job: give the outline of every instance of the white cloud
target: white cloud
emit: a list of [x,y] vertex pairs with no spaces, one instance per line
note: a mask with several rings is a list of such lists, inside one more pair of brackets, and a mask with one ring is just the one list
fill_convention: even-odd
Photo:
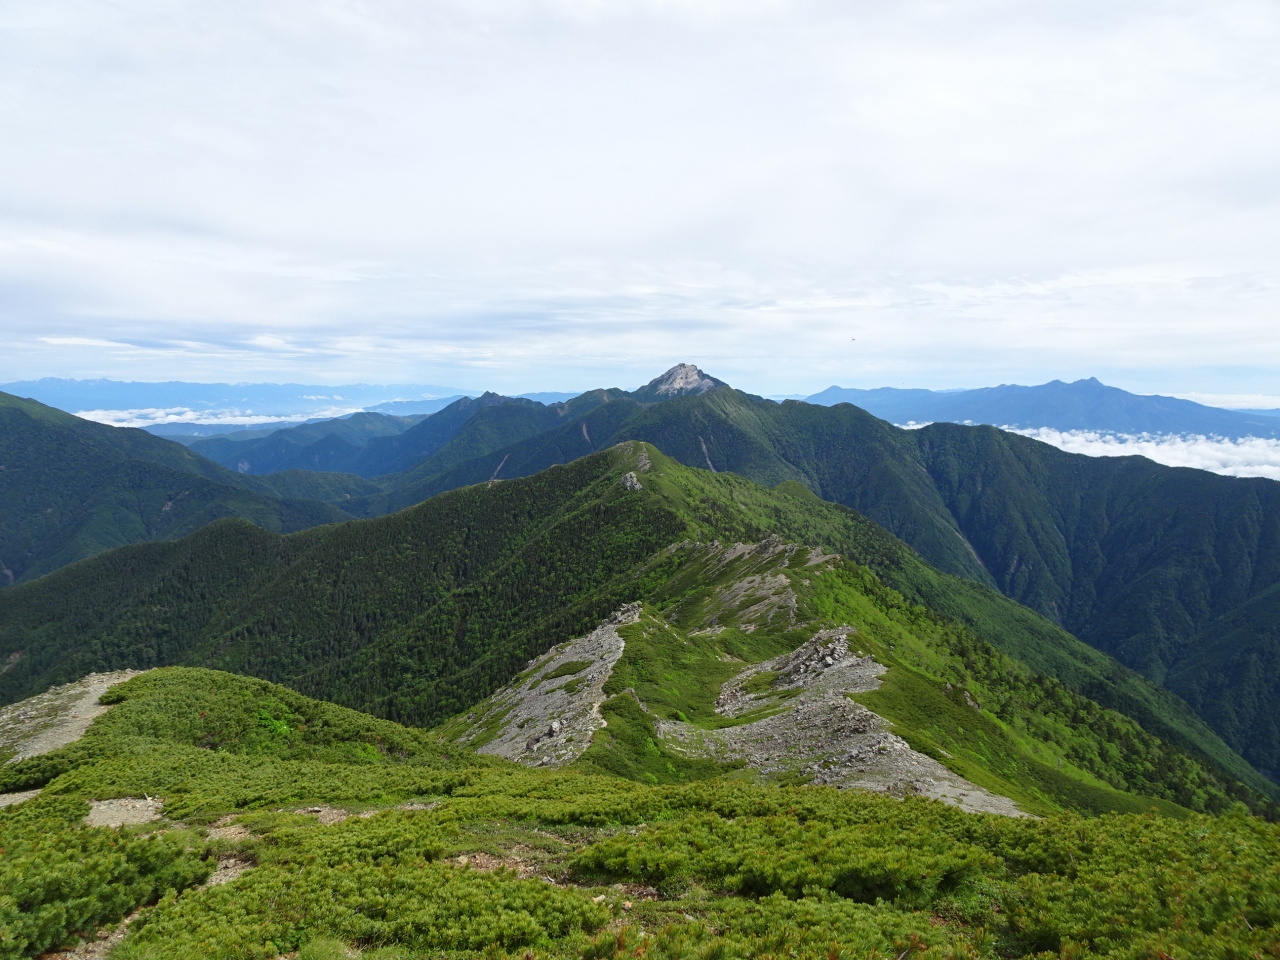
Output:
[[1280,440],[1253,437],[1236,440],[1198,436],[1109,434],[1089,431],[1060,431],[1049,428],[1022,430],[1004,427],[1008,430],[1043,441],[1066,451],[1094,456],[1143,456],[1162,464],[1178,467],[1189,467],[1237,477],[1263,477],[1280,481]]
[[227,409],[215,410],[195,410],[184,407],[158,408],[144,408],[121,410],[100,409],[76,411],[75,416],[112,426],[141,428],[166,424],[235,425],[251,426],[264,423],[287,422],[301,422],[314,418],[318,419],[340,417],[358,411],[361,407],[328,407],[296,414],[272,415],[255,414],[250,410]]
[[633,385],[684,358],[761,393],[810,392],[828,384],[955,386],[1093,376],[1146,392],[1268,393],[1280,363],[1280,61],[1280,8],[1267,0],[1227,0],[1210,6],[1140,0],[835,3],[824,0],[592,0],[301,2],[49,0],[0,6],[0,316],[5,332],[0,381],[37,375],[460,382],[523,390],[586,383]]

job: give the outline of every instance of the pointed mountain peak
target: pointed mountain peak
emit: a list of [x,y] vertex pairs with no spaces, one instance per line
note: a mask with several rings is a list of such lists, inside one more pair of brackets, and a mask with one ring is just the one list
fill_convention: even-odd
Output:
[[724,382],[709,376],[692,364],[681,363],[673,367],[665,373],[634,392],[633,396],[643,401],[651,402],[664,400],[686,395],[699,395],[720,387],[727,386]]

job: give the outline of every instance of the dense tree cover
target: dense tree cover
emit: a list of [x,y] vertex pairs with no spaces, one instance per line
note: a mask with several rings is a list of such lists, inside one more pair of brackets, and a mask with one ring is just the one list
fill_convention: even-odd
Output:
[[361,412],[349,416],[299,424],[263,433],[251,430],[189,441],[186,445],[197,453],[234,471],[259,475],[294,469],[355,474],[353,466],[361,451],[372,440],[395,438],[424,420],[427,415],[397,416],[374,412]]
[[177,543],[138,545],[6,592],[0,602],[3,655],[21,654],[0,678],[0,690],[10,699],[112,664],[146,667],[171,663],[206,663],[252,673],[416,723],[436,721],[482,698],[563,634],[594,624],[619,602],[606,587],[684,531],[677,517],[649,498],[628,494],[616,481],[610,455],[523,481],[451,494],[395,516],[316,529],[285,539],[239,523],[214,524]]
[[[232,470],[255,475],[268,475],[287,470],[334,471],[366,478],[405,473],[389,485],[397,487],[413,484],[419,477],[431,476],[488,451],[544,432],[585,413],[597,405],[623,395],[621,391],[590,391],[568,402],[549,404],[487,392],[477,398],[463,397],[430,416],[398,417],[375,413],[364,413],[277,430],[265,436],[215,437],[189,443],[190,449]],[[487,411],[496,406],[506,407],[498,417]],[[373,495],[382,488],[374,485],[365,493]]]
[[[660,958],[763,957],[951,960],[1011,957],[1137,960],[1280,956],[1280,828],[1245,816],[1051,815],[1033,821],[969,814],[936,802],[805,787],[763,787],[725,779],[660,787],[448,754],[423,733],[320,703],[259,681],[199,670],[171,669],[142,675],[110,692],[119,705],[99,720],[40,796],[0,816],[0,833],[21,843],[22,871],[0,868],[0,942],[12,957],[34,956],[50,942],[67,943],[149,901],[113,955],[133,960],[179,956],[270,960],[299,949],[299,960],[325,960],[358,952],[368,960],[438,957]],[[167,822],[152,840],[78,825],[88,799],[144,794],[163,798]],[[13,909],[15,894],[39,889],[44,916],[76,916],[40,943],[17,941],[30,917]],[[190,889],[226,856],[252,866],[229,884]],[[319,802],[368,813],[325,827],[301,811]],[[248,832],[235,839],[201,838],[202,825],[231,813]],[[33,826],[60,852],[85,851],[85,856],[37,857]]]
[[[644,405],[627,394],[514,444],[472,448],[475,459],[445,464],[426,461],[408,474],[380,479],[387,492],[352,503],[352,512],[369,514],[399,508],[452,487],[484,481],[500,468],[504,477],[527,475],[627,439],[645,440],[686,465],[738,473],[763,484],[797,481],[824,499],[856,509],[899,536],[937,569],[995,588],[1195,704],[1221,737],[1265,771],[1280,770],[1280,688],[1273,588],[1280,589],[1280,485],[1265,479],[1242,479],[1161,466],[1143,458],[1094,458],[1072,454],[996,428],[937,423],[919,430],[901,430],[849,404],[824,407],[791,401],[778,404],[722,387],[707,393]],[[499,406],[488,413],[495,421],[514,414]]]
[[274,531],[289,532],[345,518],[347,514],[319,500],[325,493],[344,496],[353,489],[334,490],[332,479],[314,472],[286,479],[278,489],[274,479],[242,478],[174,443],[139,430],[113,428],[77,418],[34,402],[0,394],[0,587],[25,582],[64,565],[124,544],[178,538],[220,518],[239,517]]
[[[661,549],[682,537],[759,541],[770,529],[902,573],[929,571],[899,541],[852,512],[785,489],[773,492],[741,478],[685,469],[649,447],[632,444],[524,479],[454,491],[399,514],[280,537],[241,523],[214,524],[177,543],[136,546],[70,568],[0,595],[0,657],[15,657],[0,679],[0,692],[9,701],[94,670],[179,664],[209,665],[287,683],[296,689],[404,722],[435,724],[485,698],[553,644],[588,630],[625,601],[654,598],[698,575],[695,566],[678,576],[690,553]],[[1130,697],[1140,723],[1223,772],[1219,794],[1237,780],[1265,790],[1265,783],[1175,701],[1165,702],[1133,674],[1108,673],[1064,647],[1050,630],[1044,660],[1074,663],[1077,674]],[[1102,781],[1203,809],[1207,803],[1195,772],[1173,765],[1154,778],[1133,778],[1117,768]],[[629,491],[618,478],[643,458],[650,462],[641,491]],[[987,605],[964,598],[956,603],[998,618],[1009,602],[988,591]],[[956,647],[957,663],[988,648],[970,629],[956,624],[973,649]],[[1037,640],[1019,633],[1021,643],[1034,651]],[[1004,627],[1017,634],[1021,622],[1014,617]]]

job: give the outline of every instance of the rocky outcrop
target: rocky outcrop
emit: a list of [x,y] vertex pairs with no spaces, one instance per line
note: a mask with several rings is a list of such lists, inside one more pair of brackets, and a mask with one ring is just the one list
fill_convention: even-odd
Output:
[[531,663],[519,679],[478,707],[468,716],[468,731],[459,741],[478,744],[477,752],[500,756],[531,766],[561,766],[578,758],[587,749],[595,732],[606,725],[598,707],[606,698],[603,688],[626,645],[617,628],[640,619],[641,604],[625,605],[587,636],[564,643]]
[[632,393],[633,397],[644,402],[654,402],[687,395],[699,395],[722,386],[728,386],[724,382],[709,376],[692,364],[682,363],[673,367],[660,376]]
[[965,780],[893,734],[883,719],[847,696],[877,689],[886,667],[852,647],[857,632],[848,627],[821,631],[797,650],[749,668],[724,685],[716,706],[718,714],[745,719],[738,725],[710,731],[681,722],[661,721],[658,729],[667,745],[688,755],[744,764],[770,779],[795,775],[815,784],[862,789],[898,795],[918,794],[939,799],[972,811],[1024,816],[1014,803]]

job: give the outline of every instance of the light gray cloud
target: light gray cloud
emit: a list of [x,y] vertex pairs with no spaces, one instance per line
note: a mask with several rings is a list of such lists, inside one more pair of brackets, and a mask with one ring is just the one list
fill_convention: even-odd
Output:
[[38,375],[465,382],[512,390],[636,384],[685,358],[759,393],[810,392],[828,384],[960,386],[1096,375],[1131,389],[1230,394],[1274,393],[1280,300],[1280,9],[1270,2],[938,3],[526,0],[522,2],[189,2],[50,0],[39,4],[0,3],[0,381]]

